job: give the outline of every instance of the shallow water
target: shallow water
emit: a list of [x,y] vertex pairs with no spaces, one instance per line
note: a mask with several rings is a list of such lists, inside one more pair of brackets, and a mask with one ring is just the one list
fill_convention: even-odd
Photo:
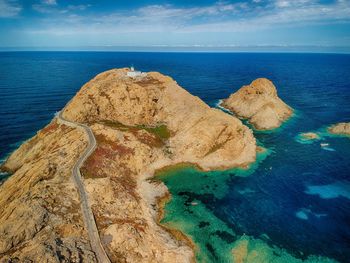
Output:
[[5,158],[7,154],[51,120],[55,112],[61,109],[83,84],[99,72],[116,67],[134,66],[143,71],[160,71],[173,77],[179,84],[214,107],[218,101],[258,77],[267,77],[274,81],[283,100],[296,110],[296,115],[280,129],[272,132],[254,132],[260,143],[269,150],[265,159],[248,170],[203,173],[189,167],[172,171],[162,177],[173,195],[173,199],[166,207],[165,223],[181,229],[193,238],[200,249],[196,257],[202,261],[225,262],[231,258],[230,252],[233,247],[259,251],[261,258],[279,257],[279,262],[287,262],[291,256],[304,260],[309,255],[319,255],[347,262],[350,257],[350,202],[349,198],[350,138],[335,136],[322,136],[320,140],[306,144],[296,140],[301,132],[320,131],[330,124],[342,121],[350,121],[350,56],[332,54],[281,54],[233,53],[229,54],[207,53],[127,53],[91,52],[0,52],[0,95],[1,99],[0,118],[0,159]]
[[[274,150],[257,167],[249,176],[242,177],[233,169],[230,175],[220,172],[203,173],[192,168],[175,170],[160,177],[169,188],[174,198],[166,207],[167,215],[164,222],[172,226],[172,222],[177,222],[175,226],[190,234],[201,248],[199,253],[203,254],[213,262],[226,262],[234,243],[243,234],[264,240],[270,247],[277,246],[295,258],[304,259],[311,255],[323,256],[346,262],[350,257],[349,239],[350,235],[350,194],[349,171],[350,139],[345,137],[337,137],[331,136],[324,140],[335,149],[331,152],[326,151],[319,143],[303,144],[294,139],[286,130],[295,130],[300,124],[301,118],[296,118],[285,125],[281,130],[270,133],[260,133],[256,134],[262,144]],[[208,222],[215,221],[221,224],[215,228],[203,230],[201,226],[203,221]],[[183,227],[180,222],[185,223],[190,220],[194,226],[189,230]],[[200,211],[196,212],[198,208],[189,204],[193,199],[200,205]],[[217,231],[224,231],[220,238]],[[204,255],[197,255],[200,260]],[[205,214],[211,214],[210,218]],[[315,261],[320,262],[321,258]]]

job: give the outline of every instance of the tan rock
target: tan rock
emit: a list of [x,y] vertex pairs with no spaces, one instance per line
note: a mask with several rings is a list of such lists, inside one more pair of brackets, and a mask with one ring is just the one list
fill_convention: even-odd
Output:
[[25,143],[11,155],[2,168],[4,170],[10,171],[14,174],[0,187],[0,230],[0,262],[58,262],[62,261],[71,262],[91,262],[95,261],[95,257],[90,247],[81,216],[79,198],[71,179],[71,169],[75,161],[86,146],[86,139],[82,132],[63,125],[59,125],[53,121],[31,139]]
[[237,119],[216,109],[212,109],[197,97],[193,96],[181,87],[171,78],[156,72],[147,73],[147,77],[135,79],[126,76],[127,69],[114,69],[100,74],[83,86],[66,108],[63,116],[70,120],[87,123],[103,123],[107,121],[111,124],[121,124],[131,126],[144,125],[150,127],[165,125],[170,134],[168,145],[169,151],[173,152],[172,158],[197,163],[205,169],[214,168],[230,167],[251,162],[255,159],[255,140],[250,130]]
[[307,140],[316,140],[320,139],[320,137],[317,133],[311,132],[307,132],[305,133],[301,133],[300,135],[302,139]]
[[341,135],[350,135],[350,122],[347,123],[343,122],[341,123],[335,124],[328,128],[328,131],[331,133]]
[[[104,247],[112,262],[191,262],[194,258],[192,243],[183,236],[167,229],[159,225],[158,200],[168,193],[164,184],[147,180],[153,176],[155,170],[168,165],[185,162],[196,163],[204,169],[232,167],[249,163],[255,160],[256,146],[252,132],[236,118],[208,106],[197,97],[193,96],[177,85],[175,81],[158,73],[152,72],[143,77],[131,78],[126,75],[128,68],[101,73],[85,85],[70,102],[63,113],[64,117],[72,121],[88,124],[92,129],[97,141],[97,148],[84,164],[81,170],[84,177],[84,182]],[[5,208],[0,213],[0,234],[3,238],[0,242],[0,252],[6,255],[6,260],[16,257],[43,262],[60,262],[56,255],[60,254],[69,262],[75,262],[80,256],[84,262],[95,262],[96,260],[91,253],[80,210],[79,198],[71,179],[72,167],[87,145],[87,138],[83,131],[58,124],[54,121],[14,152],[2,167],[14,173],[0,188],[0,205]]]
[[236,114],[240,117],[249,119],[249,121],[257,130],[267,130],[277,128],[293,114],[293,110],[278,97],[276,88],[271,81],[265,78],[260,78],[253,81],[250,85],[244,86],[230,96],[222,102],[222,106]]

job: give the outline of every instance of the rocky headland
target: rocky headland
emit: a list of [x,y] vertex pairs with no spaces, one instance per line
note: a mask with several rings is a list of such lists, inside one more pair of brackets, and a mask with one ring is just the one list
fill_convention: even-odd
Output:
[[[128,68],[103,72],[84,85],[64,109],[62,116],[69,121],[88,125],[92,130],[97,142],[97,147],[84,164],[81,170],[84,184],[96,222],[98,230],[104,249],[112,262],[190,262],[194,260],[193,244],[180,233],[173,230],[166,229],[158,224],[160,218],[159,202],[170,194],[164,184],[150,180],[156,170],[166,166],[182,163],[193,163],[205,170],[244,166],[254,161],[256,156],[256,143],[252,133],[240,120],[219,110],[211,108],[198,98],[190,94],[169,77],[156,72],[151,72],[139,77],[127,77]],[[0,187],[0,204],[2,208],[0,215],[0,262],[96,262],[96,257],[92,250],[82,216],[79,195],[72,178],[72,169],[90,141],[84,130],[68,126],[55,118],[52,122],[16,150],[2,166],[2,170],[10,171],[13,175]]]
[[236,92],[230,95],[229,98],[223,100],[221,106],[229,110],[241,118],[248,119],[251,124],[258,130],[268,130],[277,128],[292,115],[293,111],[291,108],[278,97],[277,90],[273,83],[269,80],[265,78],[258,78],[248,85],[242,87]]
[[350,136],[350,122],[346,123],[347,122],[343,122],[341,123],[335,124],[331,126],[328,128],[328,132],[333,133],[331,134],[343,135]]

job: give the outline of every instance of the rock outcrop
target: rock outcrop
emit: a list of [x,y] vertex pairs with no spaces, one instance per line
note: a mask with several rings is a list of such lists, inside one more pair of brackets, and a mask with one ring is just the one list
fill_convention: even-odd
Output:
[[301,133],[301,137],[306,140],[316,140],[320,139],[320,137],[317,133],[313,132],[307,132],[305,133]]
[[347,123],[343,122],[341,123],[335,124],[328,128],[328,131],[333,134],[344,135],[350,136],[350,122]]
[[86,84],[82,88],[68,105],[63,113],[64,117],[73,121],[85,123],[100,123],[115,126],[122,125],[132,127],[152,127],[167,136],[167,143],[168,151],[172,153],[172,159],[198,163],[203,169],[231,167],[251,162],[255,159],[255,140],[250,130],[237,119],[223,113],[219,110],[211,108],[197,97],[193,96],[181,87],[171,78],[156,72],[150,72],[144,77],[135,79],[126,76],[127,68],[118,70],[111,70],[100,74]]
[[[174,231],[168,231],[158,224],[159,216],[157,206],[159,198],[168,194],[164,184],[147,180],[153,176],[155,170],[165,166],[183,162],[197,163],[203,169],[227,168],[247,164],[255,160],[256,146],[252,132],[236,118],[208,106],[197,97],[192,96],[169,77],[153,72],[141,77],[131,78],[127,76],[128,69],[115,69],[100,74],[86,84],[81,89],[65,108],[63,115],[68,120],[89,125],[93,131],[97,141],[97,148],[87,160],[81,170],[103,245],[112,262],[190,262],[194,256],[190,241],[178,233],[174,239]],[[91,250],[80,210],[79,198],[71,178],[71,171],[74,164],[87,145],[87,138],[83,131],[60,124],[55,120],[12,154],[2,167],[14,174],[0,187],[0,204],[2,208],[0,215],[0,258],[6,262],[10,260],[35,260],[53,262],[92,262],[96,260]]]
[[293,110],[278,97],[276,88],[272,82],[265,78],[260,78],[255,80],[249,85],[241,87],[238,91],[232,94],[222,102],[221,106],[229,110],[242,118],[249,119],[249,121],[257,130],[270,130],[278,127],[293,114]]
[[86,146],[87,142],[85,136],[81,131],[72,129],[64,125],[60,125],[54,120],[31,139],[24,144],[10,156],[2,168],[14,173],[0,188],[0,262],[92,262],[96,260],[94,254],[91,250],[87,234],[85,230],[81,212],[78,194],[71,179],[71,169],[75,162]]

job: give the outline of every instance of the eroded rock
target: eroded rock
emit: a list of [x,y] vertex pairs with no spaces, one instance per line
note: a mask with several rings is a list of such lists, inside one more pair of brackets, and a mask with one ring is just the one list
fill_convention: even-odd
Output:
[[[148,73],[141,78],[131,78],[127,76],[128,69],[115,69],[100,74],[86,84],[82,88],[66,107],[62,115],[68,120],[86,124],[90,126],[97,140],[97,148],[84,164],[81,170],[84,178],[84,182],[104,247],[112,262],[189,262],[193,260],[194,254],[191,242],[180,234],[174,236],[175,231],[169,231],[158,224],[159,219],[158,200],[168,193],[164,184],[149,180],[156,169],[183,162],[195,163],[204,169],[224,168],[245,165],[254,161],[256,153],[256,143],[251,131],[236,118],[208,106],[197,97],[193,96],[179,86],[171,78],[155,72]],[[0,235],[5,238],[0,241],[0,252],[3,260],[15,259],[48,262],[97,262],[91,250],[82,218],[79,197],[71,178],[72,167],[87,146],[87,136],[83,131],[60,124],[54,121],[14,152],[4,164],[3,169],[14,173],[0,188],[0,205],[4,208],[0,213]]]
[[341,135],[346,135],[350,136],[350,122],[346,123],[347,122],[343,122],[341,123],[335,124],[328,128],[328,131],[331,133]]
[[265,78],[260,78],[255,80],[249,85],[241,87],[238,91],[230,95],[227,99],[223,100],[222,105],[225,108],[231,111],[240,117],[248,119],[251,124],[258,130],[268,130],[277,128],[293,114],[293,110],[278,97],[276,88],[272,82]]

